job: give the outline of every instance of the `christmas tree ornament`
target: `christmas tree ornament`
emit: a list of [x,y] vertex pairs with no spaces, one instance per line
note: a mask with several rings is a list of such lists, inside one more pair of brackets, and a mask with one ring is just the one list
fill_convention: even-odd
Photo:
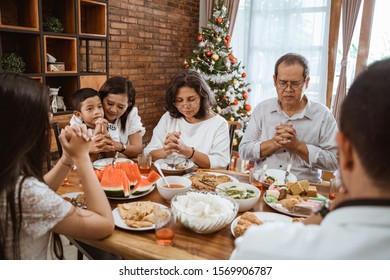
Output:
[[215,61],[218,61],[219,59],[219,55],[215,53],[210,57]]
[[251,111],[251,106],[248,104],[247,103],[244,107],[244,108],[247,112]]
[[223,22],[223,19],[219,17],[216,19],[216,21],[219,25],[220,24]]
[[203,35],[200,33],[197,38],[200,43],[203,39]]
[[212,55],[211,51],[207,51],[206,54],[206,55],[210,57]]
[[246,78],[246,73],[245,72],[241,74],[242,78]]
[[228,40],[228,43],[231,39],[231,36],[227,35],[225,38],[227,42]]

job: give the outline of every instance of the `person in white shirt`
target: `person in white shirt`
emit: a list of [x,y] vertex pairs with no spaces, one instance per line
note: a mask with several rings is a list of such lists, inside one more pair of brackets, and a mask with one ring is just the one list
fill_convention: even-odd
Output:
[[229,163],[230,154],[228,125],[227,121],[212,111],[212,105],[215,104],[215,99],[209,87],[201,75],[196,70],[186,69],[177,73],[171,81],[166,92],[166,99],[165,108],[167,111],[161,118],[159,122],[153,131],[152,139],[145,149],[144,153],[152,155],[153,160],[165,158],[173,154],[179,154],[191,160],[201,168],[225,168]]
[[116,151],[118,151],[130,158],[135,157],[143,151],[142,138],[145,133],[145,129],[142,124],[141,119],[138,114],[138,110],[135,106],[134,108],[136,92],[130,80],[124,77],[118,76],[113,76],[106,81],[99,90],[99,94],[103,103],[104,115],[110,124],[114,124],[118,128],[119,136],[119,140],[111,139],[106,137],[96,140],[101,142],[96,147],[113,156]]
[[338,129],[337,124],[330,110],[322,104],[309,100],[304,93],[309,84],[309,66],[307,60],[301,55],[289,53],[279,58],[275,65],[274,82],[277,93],[277,97],[265,101],[258,104],[253,111],[249,124],[239,145],[239,154],[242,159],[254,161],[256,169],[261,169],[266,163],[269,168],[285,170],[288,164],[292,164],[291,173],[301,180],[306,179],[312,182],[321,182],[322,170],[335,171],[338,167],[336,157],[337,152],[335,138]]
[[235,248],[230,259],[385,259],[390,260],[390,147],[389,143],[390,135],[390,115],[388,111],[390,107],[390,58],[373,64],[364,72],[356,78],[342,106],[340,121],[340,130],[337,135],[337,143],[339,150],[339,162],[342,187],[329,209],[325,206],[303,223],[284,224],[276,222],[249,228],[243,236],[236,239]]
[[[48,173],[44,174],[43,166],[50,147],[50,119],[52,115],[49,109],[49,98],[48,89],[41,84],[27,77],[12,73],[0,73],[0,131],[7,133],[0,137],[2,160],[0,167],[0,259],[46,259],[51,237],[56,257],[63,258],[63,249],[59,234],[65,235],[73,238],[92,239],[102,239],[112,234],[115,226],[111,208],[104,192],[94,172],[88,153],[93,143],[91,130],[88,130],[85,124],[68,126],[62,130],[59,139],[63,148],[63,152],[57,163]],[[71,169],[75,164],[82,182],[88,210],[76,207],[55,193]],[[11,116],[13,121],[8,121]]]

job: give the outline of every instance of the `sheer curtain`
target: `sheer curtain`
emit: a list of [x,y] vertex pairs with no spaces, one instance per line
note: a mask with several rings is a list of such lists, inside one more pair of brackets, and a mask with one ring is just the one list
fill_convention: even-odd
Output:
[[342,103],[346,96],[347,80],[347,70],[348,54],[350,47],[352,39],[357,18],[358,17],[361,0],[344,0],[342,3],[342,18],[343,50],[343,54],[341,64],[341,68],[335,100],[334,104],[333,113],[337,121],[339,120],[339,116]]
[[327,53],[330,9],[331,0],[281,0],[277,1],[261,0],[241,0],[232,39],[233,54],[246,66],[247,79],[252,90],[249,99],[252,106],[266,99],[277,96],[273,83],[274,66],[277,59],[288,52],[296,52],[306,57],[310,65],[310,83],[306,93],[311,100],[315,100],[325,104],[326,94],[327,68]]

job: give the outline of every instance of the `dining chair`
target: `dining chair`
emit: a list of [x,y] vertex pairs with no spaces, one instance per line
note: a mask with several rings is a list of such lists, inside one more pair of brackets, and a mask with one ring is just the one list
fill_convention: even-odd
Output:
[[231,160],[232,156],[233,148],[234,138],[236,129],[239,129],[243,126],[237,121],[228,121],[229,129],[229,137],[230,141],[229,146],[230,156],[230,160],[228,165],[226,169],[227,170],[229,170]]

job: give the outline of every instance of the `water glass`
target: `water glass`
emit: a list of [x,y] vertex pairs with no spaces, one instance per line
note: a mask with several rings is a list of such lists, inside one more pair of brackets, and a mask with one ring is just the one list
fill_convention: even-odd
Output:
[[260,181],[261,170],[256,170],[255,168],[251,168],[250,170],[249,177],[249,183],[256,187],[262,192],[263,190],[263,185]]
[[146,174],[150,172],[152,161],[152,156],[148,154],[148,155],[143,154],[139,154],[138,157],[138,165],[141,172],[141,173]]
[[174,243],[175,229],[176,217],[173,210],[169,208],[160,208],[154,212],[155,216],[155,230],[156,242],[158,245],[167,246],[172,246]]
[[330,201],[331,200],[335,199],[336,196],[339,191],[339,190],[341,186],[341,179],[337,178],[334,178],[330,179],[329,197]]

